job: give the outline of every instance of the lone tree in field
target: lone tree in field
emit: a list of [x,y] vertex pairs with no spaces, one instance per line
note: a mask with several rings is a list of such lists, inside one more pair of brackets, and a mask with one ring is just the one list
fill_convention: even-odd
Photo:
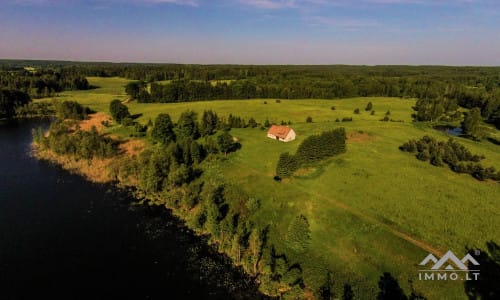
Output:
[[174,126],[170,117],[168,114],[161,113],[156,117],[155,122],[153,129],[151,133],[152,138],[157,141],[166,145],[176,140],[175,134],[173,130]]
[[218,135],[217,141],[220,151],[224,153],[225,157],[227,157],[227,153],[232,150],[233,146],[233,138],[228,132],[224,132],[224,133],[219,136]]
[[358,108],[357,107],[354,111],[355,114],[360,114],[360,109]]
[[309,115],[306,119],[306,123],[312,123],[313,121],[312,117],[310,116]]
[[365,110],[366,111],[371,111],[373,108],[372,102],[369,102],[366,107]]
[[306,250],[309,245],[311,232],[309,227],[309,223],[307,219],[304,215],[299,215],[293,219],[288,228],[287,234],[286,238],[288,246],[292,249],[300,253]]
[[128,110],[128,107],[121,103],[121,101],[117,99],[114,99],[110,104],[110,108],[109,108],[111,116],[119,123],[120,123],[126,118],[130,117],[130,114]]
[[464,120],[462,123],[462,128],[464,133],[467,134],[475,136],[478,132],[478,125],[480,124],[481,120],[481,114],[480,109],[476,107],[471,109],[468,113],[466,113]]

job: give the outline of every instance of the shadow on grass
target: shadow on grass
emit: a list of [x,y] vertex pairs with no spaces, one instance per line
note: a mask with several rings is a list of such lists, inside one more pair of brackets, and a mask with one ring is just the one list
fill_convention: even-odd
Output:
[[[480,249],[470,250],[472,249],[467,249],[467,251],[472,254],[479,264],[479,268],[480,272],[478,280],[469,280],[464,283],[465,292],[469,299],[478,299],[487,300],[500,299],[500,247],[495,241],[490,241],[486,243],[487,252]],[[470,270],[470,278],[475,278]],[[479,250],[479,255],[473,255],[478,253]],[[474,269],[478,268],[476,265]]]

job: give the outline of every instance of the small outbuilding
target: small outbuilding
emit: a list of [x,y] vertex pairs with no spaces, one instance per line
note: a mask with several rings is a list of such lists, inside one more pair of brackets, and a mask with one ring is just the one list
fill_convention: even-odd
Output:
[[296,136],[296,135],[295,131],[291,128],[287,126],[284,126],[272,125],[269,130],[267,134],[267,137],[280,141],[285,142],[287,142],[295,140]]

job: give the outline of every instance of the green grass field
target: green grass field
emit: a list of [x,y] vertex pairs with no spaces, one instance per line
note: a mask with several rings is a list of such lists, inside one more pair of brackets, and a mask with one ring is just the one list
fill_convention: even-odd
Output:
[[[437,167],[417,160],[413,155],[399,151],[397,147],[409,139],[429,135],[445,141],[450,137],[423,124],[411,123],[411,110],[414,100],[390,98],[354,98],[338,100],[282,100],[278,103],[270,99],[159,104],[128,103],[131,114],[142,114],[138,121],[145,123],[160,113],[169,113],[175,121],[183,111],[190,109],[200,113],[209,108],[226,118],[230,113],[248,119],[252,117],[262,124],[267,118],[272,122],[290,121],[297,134],[297,140],[286,144],[266,138],[266,131],[257,128],[233,129],[230,133],[239,139],[242,146],[241,150],[230,154],[228,160],[222,162],[220,167],[226,179],[241,186],[247,193],[261,200],[262,207],[253,220],[261,225],[271,225],[270,243],[277,245],[278,251],[283,249],[283,237],[292,218],[299,214],[306,215],[311,225],[312,242],[306,254],[290,257],[300,263],[304,270],[306,284],[316,288],[327,269],[332,271],[338,288],[347,281],[352,284],[356,295],[375,293],[379,276],[386,270],[397,278],[401,286],[409,293],[408,280],[412,280],[414,288],[430,299],[466,299],[462,281],[418,281],[418,263],[427,255],[430,248],[442,253],[450,250],[463,257],[466,246],[483,248],[487,241],[500,241],[500,204],[498,200],[500,185],[491,181],[480,182],[468,175],[454,173],[445,167]],[[340,126],[345,127],[348,134],[361,132],[369,134],[356,142],[348,142],[348,152],[288,180],[279,183],[272,180],[279,154],[286,151],[293,152],[306,136]],[[75,100],[98,111],[107,111],[111,99],[126,99],[122,86],[129,81],[118,78],[89,78],[90,84],[103,87],[97,90],[62,93],[61,99]],[[500,147],[487,142],[477,142],[456,138],[474,153],[487,156],[482,165],[500,168]],[[389,109],[391,118],[402,122],[383,122],[379,121]],[[370,100],[376,113],[373,117],[363,109]],[[334,122],[344,117],[353,117],[353,122]],[[362,111],[359,116],[352,113],[357,107]],[[309,115],[313,118],[313,123],[304,122]]]

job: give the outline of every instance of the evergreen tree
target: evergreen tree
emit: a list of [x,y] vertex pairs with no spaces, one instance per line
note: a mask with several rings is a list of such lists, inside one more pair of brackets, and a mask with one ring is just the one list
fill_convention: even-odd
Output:
[[385,272],[380,278],[378,284],[379,288],[379,292],[377,295],[377,300],[406,300],[408,299],[399,285],[396,279],[389,273]]
[[211,110],[207,110],[209,111],[204,111],[201,122],[200,129],[201,136],[205,136],[214,134],[218,126],[218,121],[219,119],[216,113],[215,113]]
[[190,137],[193,139],[197,139],[199,135],[198,125],[197,118],[197,114],[193,111],[188,110],[188,111],[182,113],[179,119],[177,124],[178,132],[180,138],[186,138]]
[[173,130],[174,126],[170,117],[168,114],[161,113],[156,117],[154,126],[151,132],[151,137],[156,141],[167,145],[172,142],[173,142],[177,139]]
[[354,293],[352,289],[351,285],[346,283],[343,287],[343,291],[342,300],[353,300],[354,298]]
[[299,215],[293,219],[288,228],[286,237],[287,245],[292,249],[300,253],[305,251],[309,245],[311,232],[309,227],[309,223],[307,219],[304,215]]
[[281,178],[287,178],[293,175],[294,172],[298,169],[298,165],[297,162],[294,157],[287,152],[281,154],[276,168],[276,175],[280,177]]
[[371,111],[373,108],[373,106],[372,102],[369,102],[365,108],[365,111]]
[[232,149],[234,145],[233,138],[228,132],[225,132],[220,135],[219,135],[217,139],[217,143],[219,147],[220,151],[224,153],[225,157],[227,157],[227,153],[232,150]]

